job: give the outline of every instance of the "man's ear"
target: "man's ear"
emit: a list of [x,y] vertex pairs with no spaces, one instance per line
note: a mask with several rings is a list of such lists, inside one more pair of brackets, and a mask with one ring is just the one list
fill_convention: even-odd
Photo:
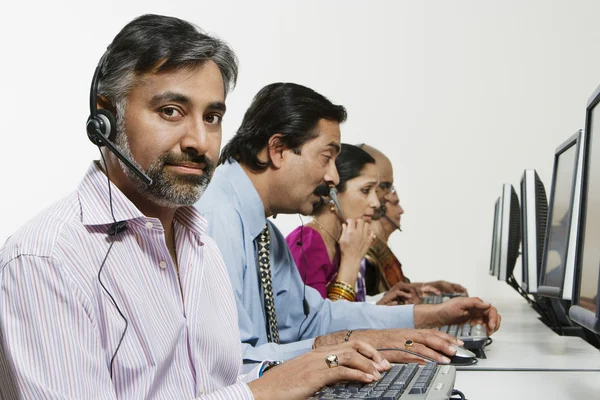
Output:
[[97,98],[97,108],[100,109],[105,109],[109,111],[116,117],[116,109],[114,105],[104,96],[99,95]]
[[267,149],[270,162],[273,167],[278,169],[281,168],[284,157],[284,151],[287,149],[282,140],[284,134],[276,133],[269,138]]

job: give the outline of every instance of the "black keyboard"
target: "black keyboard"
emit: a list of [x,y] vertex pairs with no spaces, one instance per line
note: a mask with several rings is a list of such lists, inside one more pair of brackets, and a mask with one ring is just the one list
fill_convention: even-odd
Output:
[[379,381],[367,384],[352,382],[340,383],[323,389],[314,395],[311,399],[331,400],[346,399],[391,400],[447,400],[451,395],[454,385],[456,371],[454,366],[440,365],[432,362],[420,367],[417,363],[405,364],[394,364],[390,370],[382,373],[382,377]]

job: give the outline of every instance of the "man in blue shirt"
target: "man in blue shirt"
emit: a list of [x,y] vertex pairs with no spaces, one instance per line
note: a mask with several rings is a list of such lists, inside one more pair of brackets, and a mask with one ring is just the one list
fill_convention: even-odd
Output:
[[[500,320],[495,308],[479,299],[471,298],[456,299],[436,306],[412,305],[388,307],[342,301],[335,302],[325,299],[313,288],[304,285],[282,234],[267,218],[280,213],[294,213],[311,214],[313,206],[319,199],[314,190],[323,183],[337,184],[339,180],[334,161],[340,149],[340,123],[346,120],[346,110],[308,88],[290,83],[277,83],[266,86],[255,97],[237,133],[224,148],[212,181],[197,206],[208,221],[210,235],[217,243],[225,260],[237,301],[239,324],[245,364],[249,364],[263,360],[286,360],[315,348],[351,340],[362,339],[377,348],[388,347],[404,348],[406,340],[413,340],[412,350],[441,362],[450,362],[442,353],[453,355],[462,343],[455,338],[437,331],[417,329],[471,321],[487,323],[489,334],[498,328]],[[270,299],[258,257],[258,241],[266,224],[270,237],[270,263],[276,326],[268,324],[269,307],[264,306]],[[401,352],[389,352],[384,355],[392,362],[415,362],[417,357]]]

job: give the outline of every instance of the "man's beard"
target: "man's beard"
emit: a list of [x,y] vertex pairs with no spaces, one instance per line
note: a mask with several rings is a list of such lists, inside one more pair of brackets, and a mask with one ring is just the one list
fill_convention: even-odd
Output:
[[[147,185],[130,169],[119,159],[121,168],[132,183],[137,192],[159,205],[164,207],[175,208],[182,206],[190,206],[196,203],[201,197],[210,181],[214,168],[214,164],[210,158],[204,155],[194,155],[187,153],[176,155],[169,153],[163,154],[157,159],[144,171],[133,157],[125,132],[124,127],[120,127],[115,143],[121,152],[139,169],[145,172],[152,180],[151,184]],[[168,164],[175,165],[183,163],[196,163],[205,165],[202,175],[186,175],[170,173],[164,166]]]

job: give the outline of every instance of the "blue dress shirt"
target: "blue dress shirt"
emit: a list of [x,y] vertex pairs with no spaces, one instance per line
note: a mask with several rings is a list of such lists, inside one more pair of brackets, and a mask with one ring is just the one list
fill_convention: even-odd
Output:
[[[414,328],[413,306],[378,306],[371,304],[342,301],[334,302],[322,298],[319,292],[303,283],[283,235],[275,225],[265,217],[264,205],[252,182],[238,163],[233,160],[217,168],[210,184],[196,205],[208,222],[208,233],[216,242],[221,251],[230,276],[233,289],[235,293],[245,368],[250,368],[250,364],[265,360],[287,360],[302,354],[311,349],[313,340],[317,336],[348,329]],[[270,230],[271,246],[271,269],[279,334],[281,344],[268,343],[262,291],[258,273],[257,238],[267,222]],[[303,306],[303,291],[310,307],[309,316],[305,316]]]

